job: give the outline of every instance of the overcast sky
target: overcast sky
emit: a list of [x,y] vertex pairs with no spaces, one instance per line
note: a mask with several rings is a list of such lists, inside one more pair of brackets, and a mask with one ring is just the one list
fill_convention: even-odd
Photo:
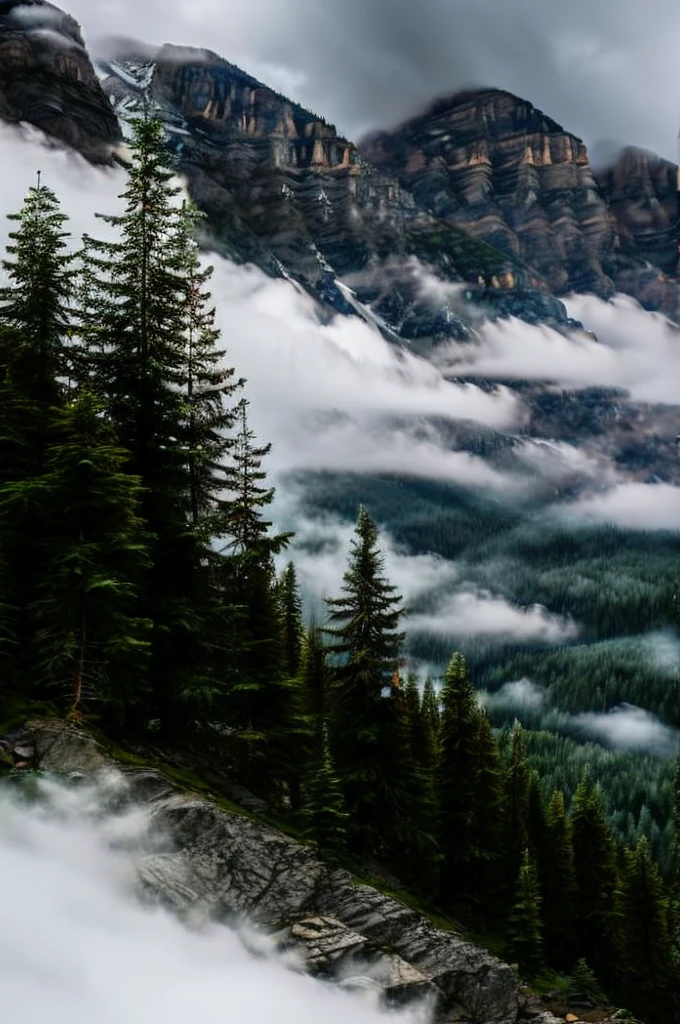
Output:
[[675,161],[680,95],[680,4],[675,0],[255,0],[225,5],[224,0],[87,0],[57,0],[80,20],[90,42],[103,33],[127,34],[153,42],[168,42],[209,47],[337,123],[341,130],[356,139],[368,129],[393,125],[436,96],[467,86],[497,86],[522,95],[592,145],[602,139],[645,146]]

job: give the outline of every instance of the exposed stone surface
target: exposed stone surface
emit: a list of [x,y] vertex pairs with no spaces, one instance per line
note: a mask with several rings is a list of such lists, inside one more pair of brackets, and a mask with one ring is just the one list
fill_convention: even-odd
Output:
[[41,0],[0,0],[0,118],[12,123],[27,122],[42,130],[48,135],[77,149],[93,160],[108,160],[110,149],[121,137],[118,121],[102,91],[75,20],[56,7]]
[[[652,307],[674,313],[678,287],[665,278],[676,273],[671,241],[677,236],[678,216],[674,165],[636,150],[626,150],[612,171],[595,178],[584,143],[526,101],[501,90],[475,90],[437,101],[428,110],[391,131],[375,133],[362,142],[361,153],[384,172],[395,175],[425,209],[532,266],[557,294],[573,290],[609,297],[616,290],[624,290]],[[651,271],[643,266],[646,259],[654,265]]]
[[[523,1007],[521,984],[512,969],[484,950],[438,928],[413,910],[368,886],[355,884],[348,872],[329,869],[310,848],[252,818],[221,807],[206,798],[182,792],[153,770],[130,770],[120,765],[128,780],[130,797],[147,807],[153,826],[171,842],[161,850],[152,849],[138,859],[138,872],[144,891],[182,913],[200,912],[218,920],[242,916],[274,933],[281,948],[297,955],[299,962],[314,974],[337,974],[349,982],[353,976],[367,976],[390,1003],[426,996],[436,1002],[438,1018],[443,1021],[473,1021],[482,1024],[515,1024]],[[117,765],[89,734],[72,723],[50,720],[30,723],[11,743],[32,748],[34,765],[52,771],[89,774]]]

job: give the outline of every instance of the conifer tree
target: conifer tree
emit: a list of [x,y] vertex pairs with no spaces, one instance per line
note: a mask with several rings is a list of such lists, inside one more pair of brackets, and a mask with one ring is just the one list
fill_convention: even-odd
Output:
[[530,976],[540,969],[543,962],[543,947],[541,909],[541,899],[536,868],[528,850],[526,850],[520,867],[517,881],[513,906],[509,918],[511,948],[520,970]]
[[606,990],[610,988],[615,958],[614,939],[613,899],[617,873],[615,848],[610,828],[606,818],[601,792],[593,783],[587,770],[582,777],[573,797],[570,814],[574,854],[575,890],[574,907],[579,951],[592,967]]
[[529,844],[528,821],[530,774],[524,743],[524,734],[521,724],[516,721],[510,735],[510,750],[505,769],[504,790],[504,834],[503,841],[506,893],[511,896],[515,883],[524,860],[525,852]]
[[[15,224],[2,265],[8,283],[0,289],[0,482],[25,482],[42,471],[53,409],[61,403],[68,366],[68,352],[74,282],[73,259],[67,248],[66,216],[62,214],[56,197],[39,179],[37,186],[30,189],[20,212],[9,217]],[[27,660],[31,636],[25,615],[42,572],[40,539],[43,531],[40,506],[33,502],[21,504],[5,503],[0,528],[0,563],[3,585],[0,609],[0,654],[6,658],[2,671],[7,683],[22,689],[33,685]]]
[[186,397],[183,435],[188,463],[191,525],[210,541],[219,529],[217,515],[222,491],[225,485],[225,468],[234,445],[233,430],[241,407],[234,404],[237,393],[243,388],[245,380],[235,378],[235,369],[226,365],[226,351],[218,347],[221,334],[216,326],[216,311],[212,303],[208,285],[214,271],[212,266],[202,267],[195,235],[202,216],[193,204],[184,202],[178,228],[177,243],[181,260],[180,269],[183,291]]
[[428,676],[424,685],[422,700],[422,710],[428,722],[433,735],[438,737],[440,727],[441,715],[439,700],[435,691],[434,684],[432,678]]
[[184,689],[195,684],[197,640],[206,632],[194,576],[197,560],[196,538],[190,529],[191,494],[186,432],[187,384],[187,353],[186,254],[183,213],[167,162],[160,123],[149,119],[138,119],[132,123],[132,162],[122,197],[123,213],[101,218],[116,231],[114,238],[99,241],[85,235],[82,254],[81,327],[83,343],[78,371],[79,385],[93,390],[100,398],[124,448],[129,451],[128,472],[142,479],[142,513],[152,537],[152,565],[141,593],[141,613],[153,620],[151,676],[154,682],[154,710],[163,730],[172,734],[187,727],[186,709],[180,709]]
[[385,577],[383,557],[378,546],[378,530],[363,505],[360,509],[343,584],[343,596],[328,601],[330,624],[326,631],[334,640],[329,649],[333,656],[333,699],[332,740],[350,819],[352,841],[356,849],[380,851],[396,815],[400,780],[387,774],[389,730],[395,712],[391,701],[393,680],[398,670],[403,635],[398,631],[401,599]]
[[333,764],[327,729],[324,725],[318,740],[318,748],[305,787],[306,795],[303,810],[303,816],[305,823],[305,834],[315,841],[329,860],[334,861],[346,848],[346,825],[348,816],[345,810],[341,786]]
[[446,903],[469,895],[472,869],[476,854],[475,845],[476,795],[478,747],[478,710],[475,690],[469,678],[465,661],[461,653],[455,653],[451,659],[444,676],[441,692],[442,713],[437,791],[440,815],[440,843],[442,851],[442,897]]
[[0,384],[11,381],[11,387],[32,404],[34,416],[43,416],[60,400],[64,381],[69,371],[68,348],[71,329],[75,271],[73,265],[73,256],[68,249],[69,232],[64,229],[69,219],[61,211],[55,195],[38,177],[37,185],[29,189],[21,211],[8,217],[18,226],[11,232],[2,265],[8,284],[0,289]]
[[628,1007],[651,1024],[657,1024],[671,1019],[671,993],[677,990],[677,980],[674,986],[668,900],[659,871],[653,860],[646,837],[641,836],[635,849],[626,851],[624,869],[621,874],[615,897],[620,955],[621,997]]
[[264,518],[265,510],[273,501],[275,489],[265,486],[266,475],[261,463],[272,448],[269,444],[258,446],[248,422],[248,401],[244,399],[239,403],[238,419],[239,427],[226,475],[227,491],[221,503],[221,533],[225,589],[235,604],[243,609],[240,621],[240,671],[230,685],[230,702],[240,750],[239,756],[242,769],[254,784],[278,783],[286,773],[286,747],[292,712],[290,688],[287,684],[286,668],[281,640],[281,624],[274,557],[288,546],[291,534],[274,534],[271,522]]
[[499,749],[486,711],[478,710],[476,728],[474,768],[474,810],[473,831],[474,869],[470,884],[470,888],[477,901],[478,912],[486,922],[498,911],[498,898],[502,890],[502,878],[501,865],[504,852],[502,847],[504,814],[503,769]]
[[77,714],[88,698],[128,713],[145,697],[149,623],[135,615],[138,582],[148,564],[148,539],[139,515],[140,487],[138,479],[122,471],[129,454],[120,448],[93,399],[84,395],[73,404],[55,412],[43,474],[0,487],[0,519],[9,509],[19,513],[38,505],[41,511],[41,575],[27,615],[31,630],[30,662],[38,696],[61,699]]
[[561,969],[568,969],[573,964],[575,929],[574,911],[573,906],[575,891],[574,856],[570,821],[567,817],[563,793],[555,791],[547,807],[545,822],[546,849],[550,854],[543,859],[541,881],[544,902],[545,918],[544,938],[547,956],[551,964]]
[[281,636],[285,671],[289,679],[295,679],[301,670],[304,633],[302,622],[302,606],[296,572],[294,564],[290,562],[282,574],[278,584],[278,594],[280,606],[282,623]]

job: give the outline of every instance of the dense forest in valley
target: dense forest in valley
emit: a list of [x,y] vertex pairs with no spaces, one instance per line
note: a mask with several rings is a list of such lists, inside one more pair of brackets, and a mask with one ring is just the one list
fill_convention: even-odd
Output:
[[[153,736],[159,744],[199,744],[336,863],[387,870],[429,909],[497,942],[523,975],[540,984],[570,978],[572,987],[620,1003],[652,1024],[676,1021],[680,975],[678,854],[669,820],[680,799],[668,762],[627,757],[528,722],[529,728],[480,703],[478,691],[530,672],[537,685],[559,690],[559,708],[575,712],[646,693],[646,704],[678,725],[680,714],[668,685],[609,638],[625,629],[636,635],[670,623],[678,541],[641,535],[610,545],[608,532],[528,532],[518,512],[434,486],[351,481],[333,507],[358,519],[341,592],[328,600],[326,621],[305,625],[295,565],[275,569],[293,539],[267,519],[274,495],[266,476],[267,443],[253,436],[245,385],[221,348],[208,282],[194,237],[200,215],[173,187],[158,123],[141,119],[134,124],[133,155],[120,216],[108,217],[108,241],[86,236],[76,252],[56,196],[39,180],[14,218],[0,299],[0,719],[38,708],[89,721],[119,736]],[[431,551],[464,560],[480,584],[486,567],[504,565],[517,600],[539,600],[582,621],[596,647],[508,652],[502,675],[497,652],[419,649],[420,656],[447,663],[442,679],[421,686],[405,666],[418,641],[404,642],[402,599],[386,577],[377,524],[393,487],[401,487],[403,515],[393,534],[413,552]],[[615,586],[629,563],[641,582],[637,592]],[[524,569],[546,564],[542,594]],[[328,482],[319,481],[318,501],[327,500]],[[565,571],[553,571],[557,552]]]

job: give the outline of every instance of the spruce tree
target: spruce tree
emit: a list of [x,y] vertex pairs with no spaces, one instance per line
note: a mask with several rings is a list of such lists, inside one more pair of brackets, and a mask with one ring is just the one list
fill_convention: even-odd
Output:
[[476,899],[478,911],[483,923],[487,923],[499,910],[498,899],[502,892],[503,825],[504,815],[503,768],[499,748],[486,711],[479,710],[477,716],[474,756],[474,815],[472,831],[472,845],[474,852],[474,869],[470,884],[470,890]]
[[544,902],[545,918],[544,937],[547,957],[550,963],[561,969],[569,969],[573,962],[575,950],[575,924],[573,903],[575,894],[574,858],[571,825],[566,813],[564,795],[556,790],[552,796],[547,808],[545,822],[546,850],[549,854],[543,859],[541,881]]
[[384,851],[385,839],[402,813],[399,805],[400,779],[387,773],[389,732],[394,716],[394,706],[391,701],[393,681],[398,671],[403,636],[398,630],[402,600],[384,575],[384,561],[378,545],[378,530],[366,509],[361,506],[343,585],[343,596],[328,601],[330,625],[325,630],[331,638],[333,689],[332,741],[350,818],[352,844],[358,851]]
[[530,772],[524,744],[524,732],[520,723],[516,720],[510,735],[510,749],[505,768],[504,791],[504,804],[505,810],[503,822],[504,832],[503,840],[506,896],[511,896],[529,844],[528,820],[529,804]]
[[635,849],[626,851],[624,869],[621,874],[615,897],[620,957],[619,968],[621,998],[630,1009],[651,1024],[658,1024],[672,1019],[671,994],[677,991],[677,975],[673,978],[673,970],[668,899],[658,868],[653,860],[647,839],[643,836],[639,840]]
[[220,505],[221,524],[220,533],[225,592],[242,611],[239,623],[240,669],[232,679],[229,691],[232,719],[236,732],[239,763],[252,784],[268,787],[279,785],[287,775],[287,747],[293,709],[282,644],[280,611],[274,557],[288,546],[291,534],[272,533],[272,523],[265,518],[265,510],[274,500],[274,489],[266,486],[266,475],[261,462],[271,450],[271,444],[258,446],[248,421],[248,400],[239,402],[237,435],[225,474],[227,489]]
[[[11,233],[6,256],[1,263],[8,283],[0,289],[0,482],[26,482],[42,472],[53,410],[62,402],[67,373],[74,284],[73,258],[68,251],[66,222],[55,196],[41,181],[30,189],[20,212],[9,217],[17,226]],[[0,525],[0,571],[2,575],[2,601],[0,605],[0,655],[5,660],[1,672],[7,686],[31,691],[36,687],[27,660],[31,637],[26,613],[44,568],[41,563],[43,526],[39,503],[5,503]]]
[[205,631],[195,591],[196,539],[189,528],[191,516],[187,447],[185,433],[187,396],[186,307],[186,261],[182,210],[164,149],[161,124],[149,119],[136,119],[132,124],[131,159],[126,190],[122,193],[123,213],[102,218],[115,232],[113,239],[96,240],[86,235],[82,252],[81,329],[83,340],[78,376],[80,386],[93,390],[100,398],[124,448],[130,452],[127,470],[143,482],[142,513],[152,537],[152,565],[141,594],[140,613],[153,620],[151,672],[154,688],[154,712],[163,730],[173,734],[187,727],[187,714],[179,707],[184,687],[195,684],[196,641]]
[[605,990],[610,988],[615,961],[613,902],[617,871],[615,846],[604,808],[601,791],[593,782],[587,770],[582,777],[573,797],[570,814],[574,854],[575,891],[574,904],[575,922],[579,951],[596,972]]
[[288,677],[295,680],[301,670],[304,633],[302,622],[302,606],[296,572],[294,564],[290,562],[280,577],[277,589],[281,615],[281,639],[285,670]]
[[63,384],[69,373],[68,353],[73,316],[72,307],[75,273],[72,254],[68,248],[69,231],[63,230],[69,219],[61,211],[55,195],[39,178],[38,184],[29,189],[21,211],[8,217],[18,227],[11,232],[2,265],[8,283],[0,289],[0,383],[11,382],[11,386],[33,405],[35,415],[44,417],[61,396]]
[[318,749],[307,778],[305,788],[305,800],[303,808],[303,818],[305,822],[305,835],[314,841],[331,862],[336,861],[346,848],[346,827],[348,816],[345,810],[341,786],[333,764],[327,729],[324,725],[318,740]]
[[149,540],[139,515],[140,481],[122,470],[129,454],[119,447],[110,426],[103,420],[95,400],[84,395],[73,404],[55,412],[43,474],[0,487],[0,516],[39,506],[41,514],[41,574],[27,617],[31,628],[30,661],[37,697],[61,699],[72,713],[79,713],[85,704],[128,714],[145,696],[149,625],[135,613],[139,581],[148,566]]
[[440,727],[441,715],[439,700],[435,691],[434,684],[432,678],[428,676],[424,685],[422,700],[422,709],[433,735],[438,737]]
[[475,846],[478,716],[476,693],[468,675],[465,659],[459,652],[452,657],[445,674],[440,696],[442,707],[439,766],[437,776],[437,790],[440,818],[440,843],[442,852],[441,879],[441,895],[446,904],[469,897],[476,852]]
[[512,910],[509,917],[509,936],[513,954],[521,971],[530,976],[539,971],[543,963],[543,947],[541,909],[541,899],[536,868],[528,850],[526,850],[519,870]]

